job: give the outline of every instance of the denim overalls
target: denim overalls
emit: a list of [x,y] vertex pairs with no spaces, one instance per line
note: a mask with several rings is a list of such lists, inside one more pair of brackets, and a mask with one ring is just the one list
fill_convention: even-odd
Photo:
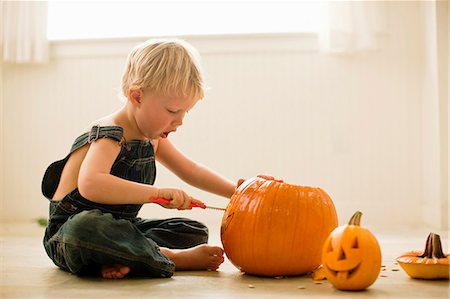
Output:
[[102,265],[122,264],[130,267],[132,273],[152,277],[169,277],[173,275],[175,266],[166,256],[161,253],[158,246],[177,249],[187,248],[208,242],[208,230],[206,226],[196,221],[184,218],[173,218],[162,220],[149,220],[136,217],[142,205],[135,204],[111,205],[95,203],[81,196],[77,188],[68,194],[60,201],[51,201],[56,190],[64,167],[69,158],[70,154],[83,146],[100,138],[112,138],[121,144],[121,150],[113,164],[110,173],[115,176],[140,183],[153,184],[155,179],[156,171],[153,147],[150,142],[138,140],[125,141],[123,137],[123,128],[118,126],[94,126],[90,131],[78,137],[72,146],[70,153],[62,160],[54,162],[47,168],[42,183],[42,191],[45,197],[50,200],[49,221],[43,241],[46,252],[56,265],[64,270],[79,274],[95,274],[99,272]]

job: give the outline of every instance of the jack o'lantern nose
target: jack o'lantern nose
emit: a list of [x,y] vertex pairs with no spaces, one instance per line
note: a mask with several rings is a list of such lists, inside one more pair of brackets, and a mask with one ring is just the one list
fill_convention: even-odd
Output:
[[347,259],[346,255],[343,249],[341,248],[340,248],[338,257],[337,259],[338,261]]

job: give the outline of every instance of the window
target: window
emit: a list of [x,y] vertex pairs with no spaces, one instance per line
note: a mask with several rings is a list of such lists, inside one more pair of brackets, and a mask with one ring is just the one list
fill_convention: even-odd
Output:
[[204,1],[169,1],[48,1],[48,39],[53,40],[82,39],[127,37],[144,37],[231,34],[260,33],[313,32],[318,32],[323,19],[323,1],[231,1],[216,0]]

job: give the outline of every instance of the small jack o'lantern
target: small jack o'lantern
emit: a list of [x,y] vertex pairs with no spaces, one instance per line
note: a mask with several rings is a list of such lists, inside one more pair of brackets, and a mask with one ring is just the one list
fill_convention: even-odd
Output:
[[336,288],[342,290],[362,290],[370,286],[377,278],[379,274],[381,265],[381,251],[377,240],[369,230],[360,226],[360,220],[362,213],[358,211],[352,217],[347,225],[336,228],[330,235],[324,244],[322,255],[322,262],[326,277],[332,284]]

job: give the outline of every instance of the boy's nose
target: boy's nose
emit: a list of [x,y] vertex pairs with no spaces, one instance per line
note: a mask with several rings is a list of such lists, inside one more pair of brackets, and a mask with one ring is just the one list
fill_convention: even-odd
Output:
[[181,126],[183,123],[184,115],[184,114],[177,117],[173,120],[172,124],[177,127]]

